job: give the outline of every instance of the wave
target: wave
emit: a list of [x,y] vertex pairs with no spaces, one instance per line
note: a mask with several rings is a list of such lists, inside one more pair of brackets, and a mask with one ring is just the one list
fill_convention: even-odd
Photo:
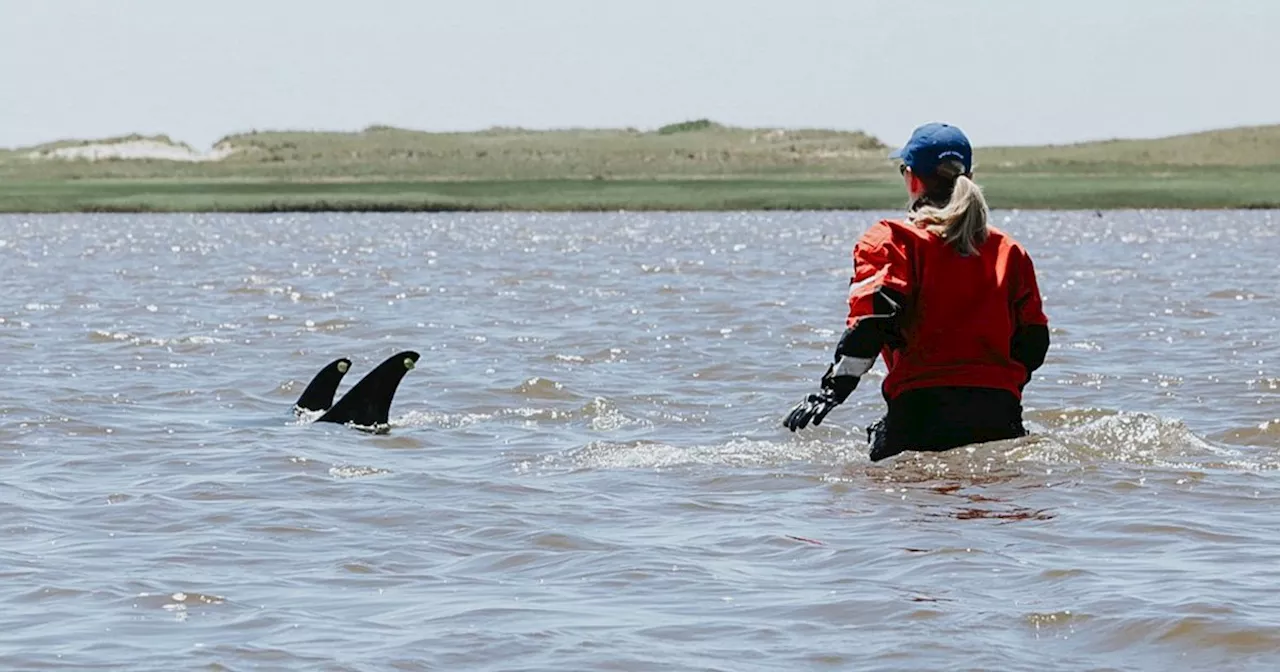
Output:
[[[683,445],[665,440],[596,441],[543,458],[542,465],[553,468],[566,466],[576,469],[659,469],[690,466],[771,467],[802,463],[839,467],[867,467],[887,473],[898,472],[899,480],[920,480],[960,474],[978,478],[985,474],[994,478],[1025,472],[1031,463],[1043,474],[1042,466],[1108,463],[1147,467],[1250,470],[1280,469],[1276,453],[1258,454],[1215,443],[1197,435],[1180,421],[1149,414],[1097,409],[1070,409],[1028,413],[1028,437],[962,447],[941,453],[909,452],[880,463],[870,464],[862,430],[847,431],[822,427],[780,440],[735,437],[722,442]],[[1280,422],[1270,426],[1280,434]]]
[[[625,414],[612,402],[602,397],[596,397],[577,407],[568,409],[528,407],[505,408],[484,412],[449,413],[434,411],[410,411],[390,420],[391,427],[426,427],[459,428],[495,420],[505,421],[512,420],[522,423],[540,423],[569,425],[584,424],[591,430],[603,432],[614,431],[626,428],[648,428],[654,426],[650,420]],[[544,392],[554,388],[544,379],[538,379],[542,382],[532,384]]]

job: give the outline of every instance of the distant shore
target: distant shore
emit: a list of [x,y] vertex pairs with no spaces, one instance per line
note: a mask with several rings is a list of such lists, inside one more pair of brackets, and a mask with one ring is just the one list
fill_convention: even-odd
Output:
[[[891,210],[903,207],[902,185],[883,141],[858,131],[729,128],[704,119],[646,131],[626,129],[535,131],[504,128],[472,133],[429,133],[377,126],[357,132],[258,132],[228,136],[203,153],[165,136],[131,136],[93,141],[66,141],[0,152],[0,212],[529,211],[678,210]],[[1231,129],[1151,140],[1121,140],[1060,146],[977,148],[977,176],[993,208],[1050,209],[1187,208],[1199,209],[1280,208],[1280,125]]]
[[[892,210],[904,207],[903,188],[898,180],[769,179],[595,180],[486,180],[434,182],[336,182],[133,180],[83,180],[52,182],[0,182],[0,213],[110,212],[467,211],[766,210]],[[1088,209],[1173,208],[1202,209],[1280,208],[1280,173],[1192,175],[1173,177],[1122,176],[1025,176],[995,175],[979,180],[993,209]]]

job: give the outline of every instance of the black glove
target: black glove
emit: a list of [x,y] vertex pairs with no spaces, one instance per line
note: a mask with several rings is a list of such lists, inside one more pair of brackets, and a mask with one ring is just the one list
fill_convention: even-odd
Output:
[[811,423],[815,426],[819,426],[827,414],[837,406],[843,403],[856,388],[860,380],[860,376],[848,375],[835,375],[836,366],[832,364],[822,378],[820,391],[809,395],[794,407],[784,421],[783,425],[793,432],[806,427]]

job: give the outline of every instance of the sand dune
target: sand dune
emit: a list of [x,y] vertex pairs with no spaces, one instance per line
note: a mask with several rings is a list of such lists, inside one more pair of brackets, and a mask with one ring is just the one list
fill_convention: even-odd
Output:
[[185,144],[178,144],[150,139],[136,139],[123,141],[88,143],[80,145],[37,150],[27,154],[28,158],[39,159],[88,160],[93,161],[118,159],[141,160],[160,160],[194,162],[219,161],[233,153],[234,149],[223,147],[202,153]]

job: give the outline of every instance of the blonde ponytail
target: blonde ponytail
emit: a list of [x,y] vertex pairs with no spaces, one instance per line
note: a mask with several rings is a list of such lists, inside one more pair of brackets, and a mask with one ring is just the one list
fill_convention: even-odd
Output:
[[907,219],[914,225],[940,237],[964,256],[977,255],[979,246],[988,238],[988,207],[981,189],[971,178],[963,174],[963,167],[947,165],[955,162],[949,161],[938,167],[939,178],[951,177],[946,173],[954,171],[954,184],[946,205],[942,208],[926,203],[911,213]]

